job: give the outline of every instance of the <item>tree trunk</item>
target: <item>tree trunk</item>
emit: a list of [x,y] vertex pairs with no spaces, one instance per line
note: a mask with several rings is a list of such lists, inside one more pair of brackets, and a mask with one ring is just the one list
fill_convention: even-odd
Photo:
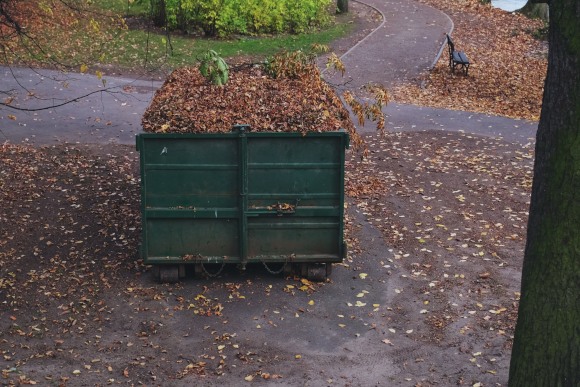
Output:
[[164,27],[166,24],[166,7],[165,0],[150,0],[151,12],[151,18],[153,22],[156,27]]
[[549,49],[548,68],[536,146],[536,156],[526,248],[523,266],[521,296],[510,369],[509,386],[580,386],[580,70],[580,2],[576,0],[553,0],[550,4]]
[[545,21],[549,21],[549,7],[547,3],[537,3],[528,1],[525,6],[515,12],[521,13],[531,18],[537,18],[541,19]]
[[337,0],[337,13],[341,14],[343,13],[347,13],[348,11],[348,0]]

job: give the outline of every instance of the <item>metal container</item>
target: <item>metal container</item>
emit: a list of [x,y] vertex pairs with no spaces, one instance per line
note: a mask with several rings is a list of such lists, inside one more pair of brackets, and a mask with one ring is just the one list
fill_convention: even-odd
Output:
[[247,126],[236,126],[230,134],[160,134],[146,133],[137,135],[137,149],[140,153],[142,229],[142,254],[146,264],[154,265],[154,271],[160,281],[173,282],[185,274],[185,265],[193,264],[197,272],[203,272],[204,264],[215,263],[219,264],[234,263],[244,268],[247,263],[260,262],[287,269],[298,268],[303,275],[316,279],[326,278],[330,273],[331,263],[342,261],[347,253],[343,238],[345,150],[349,144],[348,134],[343,131],[319,133],[277,133],[251,132]]

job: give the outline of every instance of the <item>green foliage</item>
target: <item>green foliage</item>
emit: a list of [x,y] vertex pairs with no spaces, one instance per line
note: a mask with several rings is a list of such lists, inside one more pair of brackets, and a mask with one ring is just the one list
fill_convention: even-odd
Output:
[[140,65],[152,70],[160,66],[167,65],[172,68],[187,65],[194,65],[198,62],[198,58],[209,50],[213,50],[219,53],[225,59],[243,54],[261,60],[276,53],[283,49],[292,50],[307,50],[314,42],[327,44],[344,35],[352,28],[352,24],[339,24],[328,29],[309,34],[293,35],[280,35],[272,37],[253,38],[253,37],[228,40],[195,39],[180,35],[172,36],[171,41],[173,49],[171,54],[167,53],[166,35],[152,34],[142,30],[130,30],[122,31],[120,36],[112,41],[107,50],[106,58],[100,63],[115,63],[124,67],[132,67]]
[[329,9],[334,0],[190,0],[165,0],[167,21],[170,28],[188,31],[194,29],[199,29],[207,35],[225,37],[233,34],[256,35],[287,32],[296,33],[303,33],[312,29],[328,26],[332,20]]
[[200,64],[199,69],[201,74],[213,84],[221,86],[225,85],[229,77],[229,69],[226,63],[214,50],[209,50],[199,58]]

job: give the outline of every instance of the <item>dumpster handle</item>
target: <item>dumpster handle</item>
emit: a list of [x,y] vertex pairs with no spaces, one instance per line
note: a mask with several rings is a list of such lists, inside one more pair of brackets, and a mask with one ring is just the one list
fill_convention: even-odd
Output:
[[265,215],[278,215],[276,216],[292,215],[296,213],[296,210],[301,199],[296,199],[294,204],[278,202],[274,205],[269,206],[260,208],[260,207],[256,208],[253,210],[249,210],[246,212],[247,216],[255,217]]

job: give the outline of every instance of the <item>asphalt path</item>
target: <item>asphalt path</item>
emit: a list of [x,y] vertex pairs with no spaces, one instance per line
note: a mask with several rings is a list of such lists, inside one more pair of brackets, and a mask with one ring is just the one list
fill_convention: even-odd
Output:
[[[0,67],[1,92],[14,96],[11,107],[0,106],[0,140],[39,145],[63,143],[133,144],[135,135],[141,132],[141,117],[162,82],[157,81],[104,76],[103,80],[88,74],[63,73],[59,71]],[[445,33],[452,33],[453,23],[447,15],[431,7],[410,0],[364,0],[358,1],[373,8],[383,16],[383,23],[341,56],[347,70],[346,76],[338,78],[324,73],[326,79],[337,86],[338,91],[350,90],[356,93],[367,83],[380,83],[388,87],[412,79],[433,66],[444,48]],[[387,116],[387,131],[453,131],[500,138],[510,142],[530,142],[535,136],[537,122],[518,120],[478,113],[431,108],[391,102],[383,111]],[[374,131],[372,124],[357,127],[361,133]]]
[[[0,139],[14,143],[28,143],[34,145],[45,145],[61,143],[134,144],[136,134],[141,132],[141,117],[162,82],[157,81],[107,77],[105,86],[96,76],[84,74],[63,74],[57,71],[1,68],[3,90],[14,90],[15,100],[11,103],[15,108],[36,109],[42,110],[22,111],[7,107],[0,108]],[[518,120],[478,113],[431,108],[405,104],[391,103],[383,110],[387,116],[387,131],[453,131],[500,138],[510,142],[528,142],[533,140],[538,122]],[[362,133],[376,131],[371,122],[357,128]],[[52,106],[72,101],[59,107]]]
[[14,98],[11,104],[14,108],[0,107],[0,138],[15,143],[28,143],[36,145],[63,143],[134,144],[136,135],[141,131],[141,118],[156,91],[163,84],[157,81],[109,77],[105,76],[101,79],[90,74],[63,73],[58,71],[21,68],[11,68],[1,67],[0,72],[2,81],[0,91],[10,90]]
[[[361,289],[366,291],[365,302],[369,305],[392,305],[398,289],[402,290],[411,274],[399,267],[383,266],[381,261],[394,259],[393,248],[386,243],[380,230],[372,225],[358,208],[352,206],[348,208],[354,224],[363,226],[357,232],[358,243],[366,250],[357,258],[356,269],[361,273],[371,273],[367,282],[351,269],[337,265],[333,274],[334,286],[323,287],[312,296],[316,308],[297,316],[297,305],[306,306],[309,299],[301,292],[295,297],[263,297],[258,293],[243,303],[231,303],[225,313],[231,323],[223,328],[238,333],[239,341],[256,352],[289,358],[281,385],[318,386],[334,377],[337,383],[364,386],[379,385],[408,386],[412,379],[429,378],[434,371],[428,364],[416,360],[428,359],[436,351],[451,361],[436,366],[441,375],[457,375],[458,349],[454,346],[443,349],[437,346],[427,346],[402,333],[397,335],[397,347],[390,350],[383,340],[391,322],[382,315],[348,305],[347,301],[355,302]],[[105,76],[106,83],[91,74],[63,74],[56,71],[0,68],[0,92],[12,90],[12,107],[32,110],[26,111],[0,106],[0,141],[41,145],[69,143],[110,144],[134,144],[134,136],[141,132],[140,119],[161,83],[157,81],[110,77]],[[453,28],[446,17],[437,11],[409,0],[404,5],[403,0],[364,0],[390,19],[344,55],[343,59],[351,69],[347,76],[358,79],[347,86],[358,90],[365,81],[376,81],[389,85],[402,79],[408,79],[429,67],[441,52],[441,34]],[[532,142],[538,123],[474,113],[391,103],[385,109],[388,131],[455,131],[502,138],[510,142]],[[216,344],[212,333],[207,345],[205,329],[191,325],[189,316],[187,320],[164,319],[165,345],[189,353]],[[132,319],[132,308],[124,310],[120,307],[114,311],[128,326],[119,332],[127,337],[139,328],[140,319]],[[186,296],[199,293],[198,283],[186,280],[182,292]],[[250,273],[257,289],[264,289],[272,280],[262,280]],[[276,321],[278,329],[256,329],[257,324],[268,328],[271,321]],[[374,132],[372,124],[357,128],[362,132]],[[304,354],[305,361],[298,363],[293,354]],[[394,28],[404,28],[410,33],[398,35]],[[431,27],[435,31],[425,36],[422,27]],[[159,300],[161,307],[171,306],[165,300]],[[386,281],[386,267],[393,271]],[[396,38],[404,35],[406,40],[403,44]],[[171,385],[188,385],[185,380]],[[269,314],[281,312],[282,318]],[[396,329],[405,333],[402,325]],[[423,24],[411,26],[418,21]],[[405,67],[408,62],[414,67]],[[238,275],[228,277],[240,279]]]

